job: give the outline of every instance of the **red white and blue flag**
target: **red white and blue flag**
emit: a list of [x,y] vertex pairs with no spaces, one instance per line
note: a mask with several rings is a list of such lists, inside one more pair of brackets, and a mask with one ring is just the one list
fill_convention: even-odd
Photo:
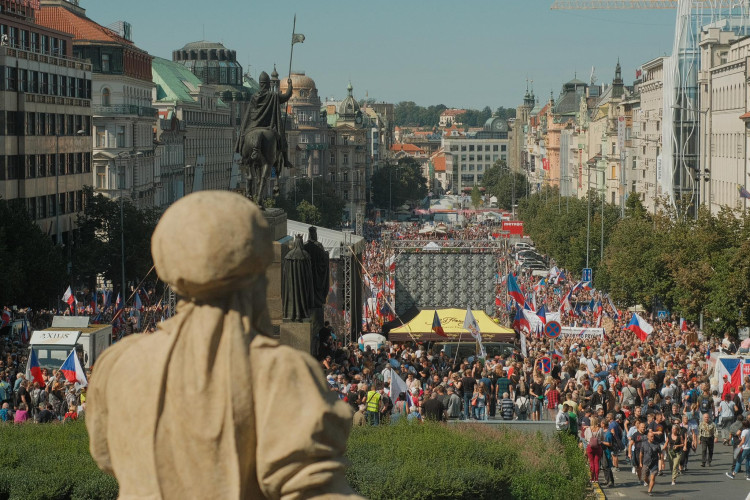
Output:
[[537,310],[536,314],[539,318],[543,325],[546,325],[546,310],[545,305],[543,305]]
[[80,363],[75,349],[73,349],[63,364],[60,369],[67,381],[80,384],[82,386],[87,386],[88,384],[85,374]]
[[680,319],[680,331],[683,332],[687,331],[688,329],[686,320],[682,317]]
[[136,290],[135,297],[135,308],[138,312],[143,310],[143,305],[140,297],[140,293]]
[[508,293],[522,308],[525,304],[525,300],[524,295],[517,282],[515,276],[511,273],[508,274],[507,283]]
[[7,309],[3,309],[1,314],[0,315],[0,328],[3,328],[10,324],[12,317],[10,311]]
[[69,286],[64,293],[64,294],[62,298],[63,302],[67,303],[71,310],[74,310],[74,305],[76,301],[75,296],[73,295],[71,287]]
[[26,375],[28,380],[39,383],[41,387],[45,387],[45,382],[43,378],[42,372],[35,349],[31,348],[30,351],[29,361],[28,362]]
[[[747,360],[739,358],[719,358],[716,368],[718,372],[718,379],[721,385],[719,389],[720,392],[725,393],[725,384],[728,384],[736,390],[742,388],[743,374],[744,369],[744,375],[750,374],[750,364]],[[727,380],[725,383],[723,377],[727,375]]]
[[28,322],[24,318],[21,333],[21,341],[23,344],[27,344],[30,340],[30,334],[28,326]]
[[439,317],[437,312],[435,309],[432,326],[432,331],[436,333],[438,335],[442,337],[447,337],[447,336],[444,331]]
[[645,341],[649,335],[653,332],[653,327],[649,324],[642,318],[636,313],[633,313],[631,320],[625,328],[632,331],[641,341]]

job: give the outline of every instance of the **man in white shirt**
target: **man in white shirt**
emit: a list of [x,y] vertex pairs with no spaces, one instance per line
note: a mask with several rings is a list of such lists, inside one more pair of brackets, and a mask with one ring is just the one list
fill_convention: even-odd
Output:
[[564,405],[559,405],[559,409],[558,413],[556,417],[556,430],[559,432],[567,432],[569,428],[569,419],[568,414],[569,408],[567,404],[562,404]]

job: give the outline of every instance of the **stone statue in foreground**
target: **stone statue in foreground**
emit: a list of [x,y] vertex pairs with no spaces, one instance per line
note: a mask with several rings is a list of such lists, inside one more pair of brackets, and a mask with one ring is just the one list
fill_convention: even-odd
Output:
[[[96,364],[90,385],[86,423],[90,436],[90,451],[98,466],[118,479],[122,499],[185,499],[192,498],[247,499],[358,498],[345,481],[343,457],[351,424],[351,411],[328,392],[321,370],[313,358],[268,338],[271,328],[266,303],[266,269],[273,258],[268,226],[255,204],[235,193],[206,191],[188,195],[166,210],[152,237],[152,251],[158,275],[182,297],[175,316],[162,324],[154,335],[131,335],[107,350]],[[279,377],[278,367],[283,367],[286,376]]]

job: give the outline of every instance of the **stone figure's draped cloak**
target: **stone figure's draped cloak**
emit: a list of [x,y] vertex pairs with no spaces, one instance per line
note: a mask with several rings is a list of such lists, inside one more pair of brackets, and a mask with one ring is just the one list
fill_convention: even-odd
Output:
[[313,284],[313,302],[312,307],[316,308],[320,308],[324,306],[326,302],[330,285],[329,258],[328,253],[320,242],[314,241],[308,239],[303,248],[310,255]]
[[283,318],[297,321],[311,317],[310,310],[313,305],[313,282],[312,265],[310,256],[303,248],[301,236],[296,236],[292,247],[285,255],[282,270],[282,296]]
[[[121,499],[179,499],[194,498],[247,499],[356,498],[344,479],[344,454],[351,421],[350,410],[329,393],[319,365],[309,356],[266,337],[271,330],[265,298],[265,270],[272,257],[270,234],[258,208],[236,193],[206,191],[186,196],[166,211],[152,238],[152,251],[158,275],[182,297],[175,317],[161,324],[154,335],[131,335],[105,351],[95,366],[90,385],[86,423],[89,432],[91,454],[101,468],[117,477]],[[278,377],[278,367],[284,367],[285,377]],[[279,405],[299,405],[296,409]]]

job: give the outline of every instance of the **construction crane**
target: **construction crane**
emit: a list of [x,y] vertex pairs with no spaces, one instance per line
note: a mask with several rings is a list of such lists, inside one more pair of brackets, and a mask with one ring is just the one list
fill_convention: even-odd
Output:
[[[594,9],[607,10],[642,9],[673,9],[677,7],[679,2],[678,0],[555,0],[550,8],[553,10],[590,10]],[[693,0],[693,5],[700,7],[709,7],[717,0]]]

